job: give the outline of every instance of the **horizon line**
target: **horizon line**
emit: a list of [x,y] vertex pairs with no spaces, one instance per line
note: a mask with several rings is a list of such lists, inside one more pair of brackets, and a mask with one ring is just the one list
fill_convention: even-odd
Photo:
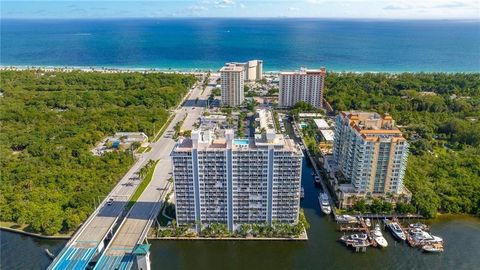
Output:
[[69,20],[113,20],[136,19],[152,20],[157,19],[251,19],[255,20],[262,19],[276,19],[280,20],[287,19],[304,19],[327,20],[365,20],[388,21],[480,21],[480,18],[476,17],[472,18],[403,18],[399,18],[357,17],[292,17],[288,16],[262,17],[234,17],[212,16],[203,16],[195,17],[191,16],[175,17],[170,17],[166,16],[160,17],[103,17],[99,18],[95,17],[8,17],[0,16],[0,20]]

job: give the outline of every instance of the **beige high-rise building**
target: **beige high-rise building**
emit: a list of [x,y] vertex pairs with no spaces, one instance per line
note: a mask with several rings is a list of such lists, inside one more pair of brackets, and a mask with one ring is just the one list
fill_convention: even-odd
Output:
[[326,73],[325,68],[315,69],[307,69],[303,68],[299,71],[291,72],[281,72],[279,78],[279,107],[293,107],[297,102],[302,101],[306,102],[317,108],[323,108],[323,92]]
[[221,101],[223,106],[229,106],[234,107],[242,104],[244,100],[244,82],[245,70],[243,66],[232,64],[228,64],[220,69],[221,77]]
[[400,194],[403,189],[403,182],[407,161],[409,144],[403,136],[401,132],[395,125],[394,121],[390,115],[386,114],[382,116],[377,113],[371,112],[342,112],[337,116],[334,143],[333,159],[336,166],[351,183],[356,193],[371,194]]
[[261,60],[249,60],[251,61],[241,63],[237,62],[226,63],[225,66],[233,65],[244,68],[244,80],[247,81],[252,81],[261,80],[263,77],[263,61]]

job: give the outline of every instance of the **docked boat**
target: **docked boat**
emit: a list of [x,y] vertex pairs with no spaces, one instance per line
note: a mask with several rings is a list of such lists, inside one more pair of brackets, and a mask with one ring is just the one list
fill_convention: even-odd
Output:
[[336,218],[337,223],[347,223],[351,224],[358,223],[358,219],[356,217],[349,215],[338,215]]
[[300,198],[303,199],[304,197],[304,188],[302,185],[301,190]]
[[400,226],[397,222],[387,222],[387,226],[391,232],[393,236],[399,240],[405,241],[406,240],[406,236],[404,232],[402,230]]
[[443,243],[443,239],[440,237],[431,234],[427,232],[420,229],[412,229],[408,232],[415,245],[428,245],[438,243]]
[[346,246],[350,246],[356,248],[365,248],[371,245],[370,241],[368,239],[368,235],[363,233],[360,234],[346,235],[345,235],[340,238],[341,241],[345,243]]
[[329,215],[331,212],[331,208],[329,198],[327,193],[323,192],[321,192],[318,197],[320,206],[323,213],[327,215]]
[[429,231],[429,227],[426,225],[422,223],[417,223],[419,222],[415,223],[409,225],[409,229],[419,229],[423,231]]
[[387,241],[384,237],[381,231],[380,225],[378,224],[376,224],[374,229],[372,232],[372,237],[378,245],[382,247],[386,247],[388,246],[388,242]]
[[424,252],[433,253],[440,253],[444,251],[443,245],[439,243],[433,243],[435,244],[424,245],[422,248],[422,249]]
[[354,241],[367,241],[368,239],[368,235],[364,233],[358,233],[360,234],[345,235],[340,238],[340,240],[344,241],[344,242],[353,240]]
[[368,217],[366,220],[365,218],[365,224],[368,226],[366,227],[371,227],[371,221]]

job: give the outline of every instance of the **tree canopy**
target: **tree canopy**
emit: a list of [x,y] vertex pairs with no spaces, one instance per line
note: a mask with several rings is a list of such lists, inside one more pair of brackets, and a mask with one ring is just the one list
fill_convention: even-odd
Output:
[[329,73],[326,78],[325,87],[325,99],[337,110],[364,110],[391,113],[410,143],[410,152],[404,184],[413,192],[413,203],[420,212],[428,217],[436,216],[437,211],[456,213],[480,214],[480,73],[459,73],[455,74],[439,73],[406,73],[402,74],[366,73],[362,74],[346,73]]
[[112,152],[100,157],[92,155],[90,151],[101,139],[118,131],[141,131],[152,137],[155,125],[159,129],[169,116],[168,109],[178,104],[195,80],[193,76],[153,73],[149,74],[133,73],[110,74],[95,72],[49,72],[39,71],[0,71],[0,85],[3,95],[0,99],[0,121],[1,125],[0,142],[1,169],[0,178],[0,220],[29,225],[27,229],[44,234],[52,234],[74,230],[93,210],[95,204],[104,197],[133,163],[131,154],[124,152]]

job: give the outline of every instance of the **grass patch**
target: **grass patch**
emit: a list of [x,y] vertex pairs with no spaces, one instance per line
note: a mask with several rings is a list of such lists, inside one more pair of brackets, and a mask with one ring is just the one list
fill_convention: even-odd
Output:
[[138,187],[137,188],[135,192],[132,196],[130,200],[127,205],[128,210],[129,209],[133,206],[144,191],[151,181],[153,177],[153,174],[155,170],[158,160],[154,162],[154,165],[149,168],[147,173],[145,177]]
[[150,151],[151,149],[152,148],[148,146],[146,147],[139,147],[137,150],[138,153],[146,153]]
[[166,123],[165,123],[152,141],[154,142],[158,140],[163,134],[167,128],[173,120],[176,114],[174,113],[172,113],[170,117],[168,119]]

